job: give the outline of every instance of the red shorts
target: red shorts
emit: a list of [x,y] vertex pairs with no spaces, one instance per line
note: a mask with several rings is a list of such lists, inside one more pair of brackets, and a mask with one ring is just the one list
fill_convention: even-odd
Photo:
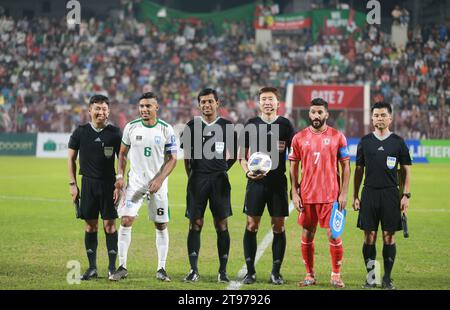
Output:
[[329,222],[330,220],[332,208],[332,203],[327,203],[325,204],[303,204],[303,211],[299,214],[298,219],[298,224],[306,228],[316,228],[318,221],[321,228],[330,228]]

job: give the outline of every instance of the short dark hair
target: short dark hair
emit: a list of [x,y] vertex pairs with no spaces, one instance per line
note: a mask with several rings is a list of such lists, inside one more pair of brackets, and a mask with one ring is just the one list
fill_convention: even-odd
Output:
[[148,92],[144,93],[139,97],[138,102],[143,99],[153,99],[158,100],[158,96],[155,93],[151,92]]
[[96,95],[91,96],[89,100],[89,105],[91,105],[95,103],[106,103],[109,107],[109,98],[103,95],[98,94],[94,94]]
[[326,111],[328,111],[328,102],[321,98],[314,98],[311,102],[311,106],[321,106],[325,107]]
[[200,97],[205,96],[212,94],[213,94],[215,100],[218,101],[218,97],[217,92],[215,89],[209,88],[205,88],[199,92],[197,99],[198,99],[198,103],[200,103]]
[[371,113],[373,113],[374,109],[381,109],[386,108],[388,110],[389,114],[392,114],[392,108],[390,104],[386,102],[380,101],[382,102],[376,102],[371,108]]
[[280,95],[278,89],[274,87],[270,87],[266,86],[261,88],[258,93],[258,98],[260,97],[262,93],[270,92],[274,94],[278,100],[280,99]]

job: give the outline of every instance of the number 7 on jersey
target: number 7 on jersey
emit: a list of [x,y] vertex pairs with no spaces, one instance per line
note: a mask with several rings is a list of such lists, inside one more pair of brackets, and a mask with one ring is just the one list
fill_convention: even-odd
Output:
[[315,152],[313,153],[315,157],[314,163],[316,166],[318,162],[320,157],[320,152]]

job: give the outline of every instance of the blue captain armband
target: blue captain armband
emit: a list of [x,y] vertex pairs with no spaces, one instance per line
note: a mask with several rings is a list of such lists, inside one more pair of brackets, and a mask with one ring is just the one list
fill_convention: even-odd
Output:
[[339,148],[338,154],[338,158],[343,158],[350,157],[350,153],[348,147],[347,146]]

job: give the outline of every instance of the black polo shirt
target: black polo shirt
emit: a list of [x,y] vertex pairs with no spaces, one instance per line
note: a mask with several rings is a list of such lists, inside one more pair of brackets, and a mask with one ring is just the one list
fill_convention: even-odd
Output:
[[[279,158],[277,167],[269,172],[267,176],[269,177],[273,176],[277,177],[285,175],[286,167],[286,154],[290,149],[293,137],[295,133],[292,123],[286,117],[279,116],[272,122],[266,122],[260,116],[247,120],[249,121],[244,125],[246,130],[242,133],[245,135],[245,148],[250,150],[249,156],[256,152],[271,152],[272,143],[277,146]],[[257,133],[256,137],[250,137],[248,126],[254,125],[257,129]],[[271,141],[274,139],[272,130],[276,128],[274,126],[278,126],[279,135],[277,141]],[[264,145],[266,149],[263,148]],[[257,149],[252,149],[253,147]]]
[[393,133],[381,140],[373,133],[370,133],[362,138],[357,147],[356,166],[365,166],[365,174],[364,185],[373,188],[379,188],[398,187],[397,173],[398,165],[411,165],[411,159],[407,145],[401,137]]
[[115,166],[114,168],[115,158],[119,152],[121,141],[121,133],[119,128],[109,124],[102,131],[96,131],[89,122],[88,124],[80,125],[71,135],[68,146],[71,149],[79,151],[79,161],[80,165],[79,174],[87,177],[101,179],[110,178],[114,178],[115,174]]
[[[237,135],[234,130],[234,126],[232,122],[223,118],[219,117],[213,122],[209,124],[205,122],[202,118],[199,117],[188,122],[182,134],[180,147],[184,149],[186,159],[190,159],[190,166],[193,171],[204,173],[211,173],[223,171],[227,171],[236,160],[237,150]],[[197,149],[195,143],[196,141],[201,142],[198,146],[203,149]],[[203,150],[208,150],[209,155],[204,153]],[[196,121],[198,125],[195,126]]]

